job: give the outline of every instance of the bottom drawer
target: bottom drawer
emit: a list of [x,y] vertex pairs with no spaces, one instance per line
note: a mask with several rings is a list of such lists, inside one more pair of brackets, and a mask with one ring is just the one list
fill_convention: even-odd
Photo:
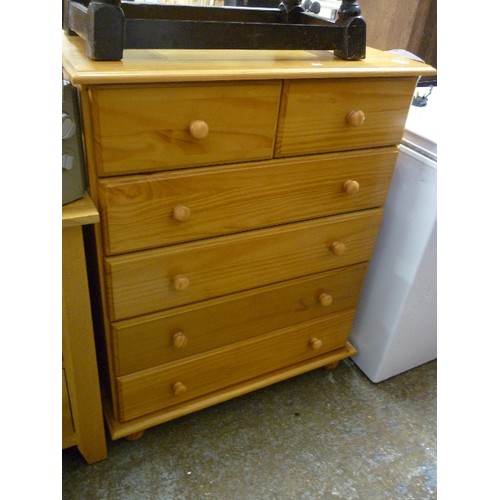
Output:
[[355,309],[351,309],[273,332],[253,339],[242,341],[206,354],[191,357],[181,361],[117,378],[119,398],[118,404],[119,412],[118,419],[123,422],[183,402],[262,375],[325,354],[346,345],[354,316]]

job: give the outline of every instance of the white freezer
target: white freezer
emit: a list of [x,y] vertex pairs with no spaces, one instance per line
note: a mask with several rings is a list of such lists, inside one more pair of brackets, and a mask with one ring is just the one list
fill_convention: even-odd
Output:
[[[436,243],[437,220],[437,175],[436,100],[437,88],[434,88],[424,108],[411,107],[406,125],[406,129],[386,202],[382,223],[363,287],[350,339],[359,353],[352,359],[372,382],[378,382],[437,358],[437,286],[436,282],[437,266]],[[417,88],[419,95],[429,93],[427,88]]]

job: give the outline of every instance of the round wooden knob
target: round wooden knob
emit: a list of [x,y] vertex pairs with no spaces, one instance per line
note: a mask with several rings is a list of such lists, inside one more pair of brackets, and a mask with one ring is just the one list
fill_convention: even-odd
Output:
[[320,339],[316,338],[312,338],[309,342],[309,344],[312,349],[317,350],[321,348],[322,346],[322,342]]
[[180,291],[185,290],[189,285],[189,280],[186,276],[180,275],[178,275],[174,277],[173,282],[173,286],[175,290]]
[[321,305],[326,307],[331,305],[333,301],[333,299],[331,295],[327,293],[322,293],[319,297],[319,301]]
[[209,132],[209,128],[207,123],[205,121],[201,120],[196,120],[192,122],[191,123],[189,129],[191,136],[196,139],[200,140],[206,138]]
[[363,111],[359,110],[353,110],[348,113],[346,120],[350,125],[357,127],[360,126],[364,123],[365,119],[365,115]]
[[340,242],[336,242],[338,241],[334,242],[330,245],[330,248],[335,256],[339,256],[343,254],[345,252],[346,248],[345,244]]
[[179,381],[173,384],[172,389],[175,396],[178,396],[183,394],[187,392],[187,388],[185,384],[183,382]]
[[360,186],[358,182],[354,180],[348,180],[343,184],[343,188],[344,192],[350,195],[354,194],[358,192],[360,188]]
[[186,335],[182,332],[178,332],[173,335],[173,343],[174,347],[178,348],[182,348],[186,346],[188,341],[188,339]]
[[191,210],[186,206],[182,205],[178,205],[174,207],[173,214],[174,219],[179,222],[184,222],[188,220],[190,218],[191,214]]

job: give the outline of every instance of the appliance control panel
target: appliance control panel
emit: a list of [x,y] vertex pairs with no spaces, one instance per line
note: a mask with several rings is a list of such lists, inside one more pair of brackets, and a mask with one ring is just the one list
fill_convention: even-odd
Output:
[[62,204],[64,205],[80,198],[85,194],[86,188],[86,174],[82,135],[80,124],[80,118],[78,96],[77,89],[66,80],[62,80]]

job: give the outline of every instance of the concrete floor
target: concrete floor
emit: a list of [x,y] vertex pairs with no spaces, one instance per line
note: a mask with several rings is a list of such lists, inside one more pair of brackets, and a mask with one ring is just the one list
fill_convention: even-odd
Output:
[[62,499],[67,500],[183,499],[252,500],[360,499],[423,500],[436,498],[436,378],[437,362],[433,361],[378,384],[371,383],[351,360],[344,360],[334,372],[320,369],[148,430],[142,439],[134,442],[123,440],[109,442],[109,458],[99,463],[87,466],[75,448],[62,451]]

